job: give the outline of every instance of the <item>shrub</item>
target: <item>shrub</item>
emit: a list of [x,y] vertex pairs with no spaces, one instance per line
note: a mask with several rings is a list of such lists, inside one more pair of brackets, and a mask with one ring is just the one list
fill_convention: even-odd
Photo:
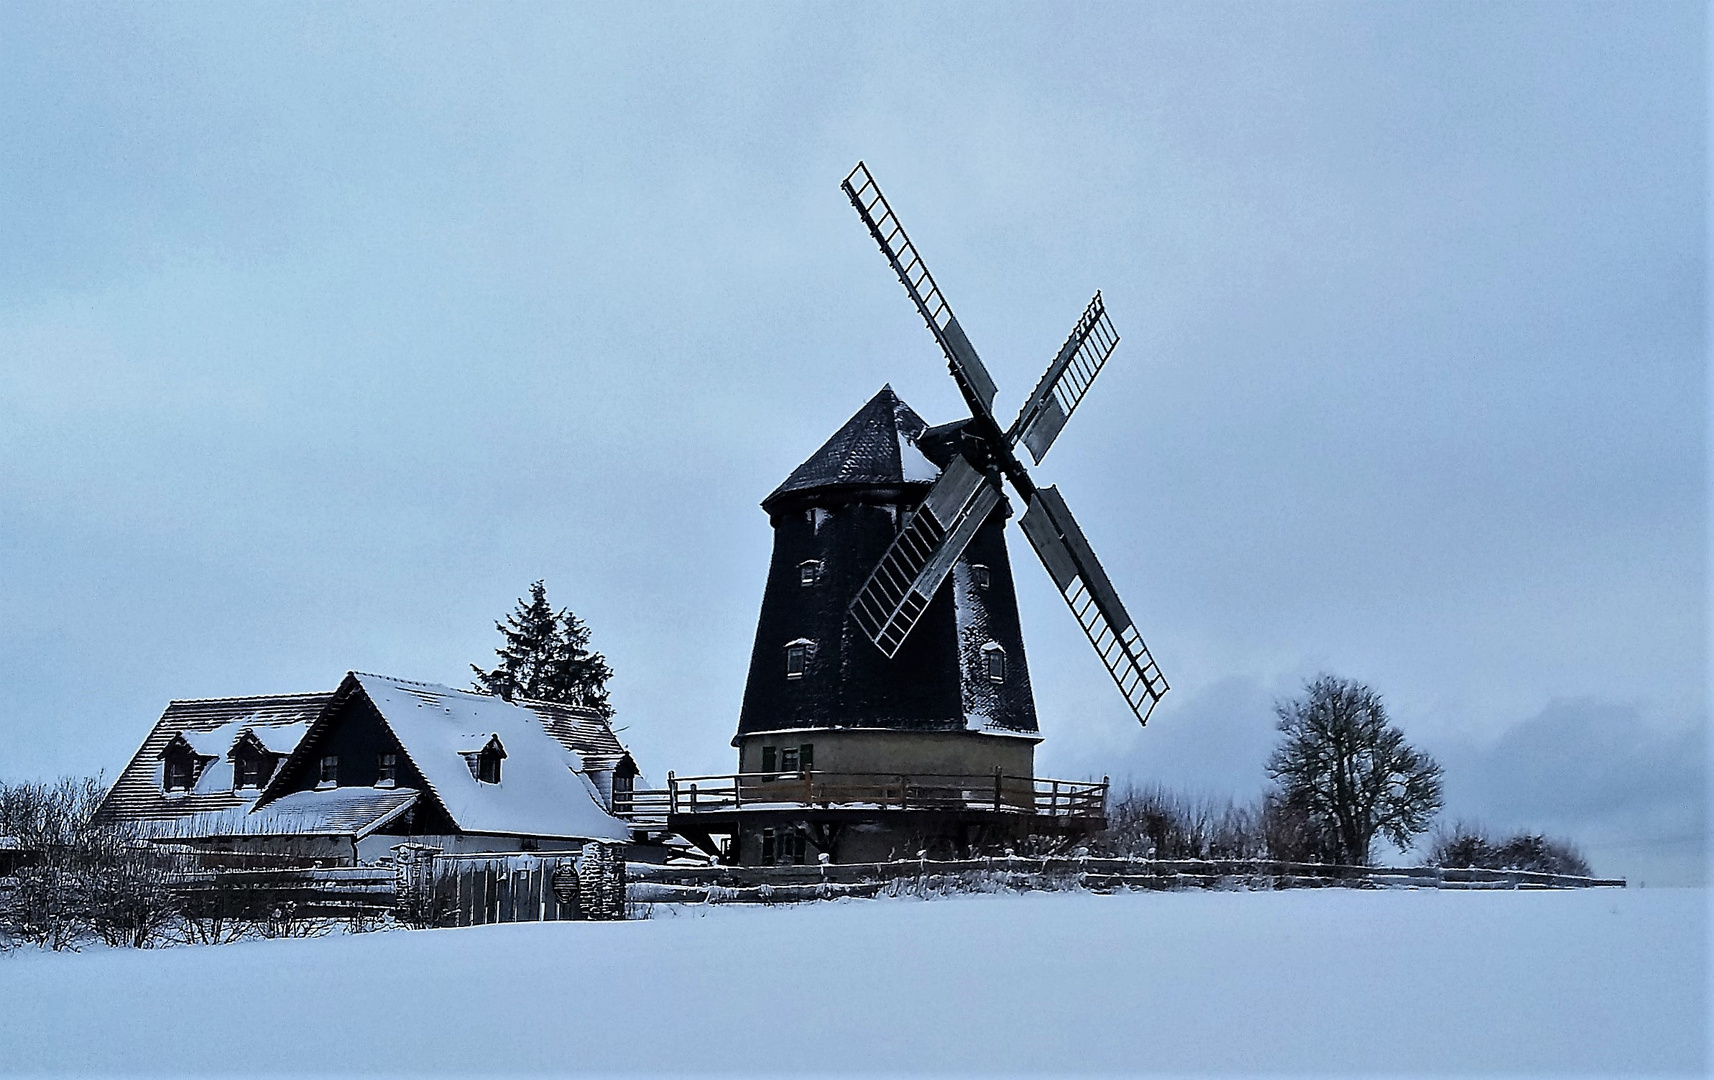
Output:
[[1459,822],[1437,834],[1428,857],[1429,864],[1445,868],[1470,868],[1524,871],[1587,877],[1593,875],[1588,863],[1572,841],[1530,832],[1518,832],[1503,840],[1495,841],[1482,826],[1464,822]]
[[63,779],[53,784],[0,785],[0,832],[23,857],[14,871],[11,884],[0,896],[0,940],[62,950],[96,939],[113,946],[143,947],[156,943],[177,917],[177,902],[169,883],[176,863],[126,827],[98,821],[95,814],[106,791],[98,778]]

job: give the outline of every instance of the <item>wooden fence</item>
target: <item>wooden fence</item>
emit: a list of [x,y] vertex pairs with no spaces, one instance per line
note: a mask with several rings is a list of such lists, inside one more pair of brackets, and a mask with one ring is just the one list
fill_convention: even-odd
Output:
[[378,918],[393,910],[395,903],[394,873],[389,868],[343,867],[339,868],[270,870],[201,870],[175,874],[170,882],[186,916],[197,919],[218,918],[264,922],[285,919],[355,919]]
[[1509,870],[1345,866],[1265,860],[1164,860],[1086,857],[998,857],[947,861],[915,859],[875,863],[750,867],[673,867],[630,864],[630,899],[635,903],[710,902],[776,903],[844,896],[873,896],[890,889],[901,892],[944,892],[1082,888],[1094,891],[1229,888],[1273,889],[1329,887],[1475,889],[1554,889],[1625,886],[1625,879],[1602,879]]
[[1509,870],[1344,866],[1264,860],[1163,860],[1086,857],[1007,857],[792,866],[665,866],[623,862],[620,846],[603,844],[581,853],[444,855],[432,849],[401,849],[395,866],[280,870],[201,870],[177,875],[173,883],[188,916],[262,920],[283,918],[370,919],[388,915],[414,926],[464,926],[512,922],[626,918],[628,903],[785,903],[847,896],[868,898],[886,892],[924,894],[982,891],[1086,889],[1099,892],[1126,890],[1323,888],[1552,889],[1625,886],[1625,881]]
[[431,848],[402,846],[394,865],[398,916],[403,920],[419,926],[464,926],[514,922],[624,918],[625,866],[619,845],[590,843],[580,853],[542,854],[482,854],[444,855]]

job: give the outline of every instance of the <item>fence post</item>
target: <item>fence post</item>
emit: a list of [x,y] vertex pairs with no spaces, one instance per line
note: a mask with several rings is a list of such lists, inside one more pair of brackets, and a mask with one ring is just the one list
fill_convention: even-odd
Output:
[[440,848],[411,843],[394,846],[395,858],[395,908],[407,923],[417,926],[433,926],[438,920],[433,903],[435,874],[434,867],[436,858],[441,852]]
[[594,920],[623,920],[626,914],[626,886],[623,844],[590,841],[583,846],[582,856],[577,860],[578,900],[583,918]]

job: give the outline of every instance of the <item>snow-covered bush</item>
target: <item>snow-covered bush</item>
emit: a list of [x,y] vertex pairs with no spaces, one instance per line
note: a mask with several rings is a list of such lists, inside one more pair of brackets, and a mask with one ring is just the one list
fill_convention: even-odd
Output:
[[1124,791],[1109,807],[1107,829],[1093,840],[1093,845],[1100,853],[1166,859],[1203,858],[1228,859],[1260,858],[1268,856],[1263,809],[1238,805],[1230,800],[1197,799],[1156,786]]
[[1444,868],[1471,868],[1526,871],[1587,877],[1593,875],[1590,866],[1574,843],[1568,840],[1525,831],[1518,832],[1503,840],[1494,840],[1483,826],[1464,822],[1458,822],[1436,834],[1428,859],[1429,864]]
[[98,778],[63,779],[53,784],[0,785],[0,833],[20,856],[7,887],[0,891],[0,942],[28,943],[61,951],[98,939],[112,946],[144,947],[157,943],[178,915],[176,898],[169,885],[175,861],[122,826],[98,821],[94,815],[106,790]]

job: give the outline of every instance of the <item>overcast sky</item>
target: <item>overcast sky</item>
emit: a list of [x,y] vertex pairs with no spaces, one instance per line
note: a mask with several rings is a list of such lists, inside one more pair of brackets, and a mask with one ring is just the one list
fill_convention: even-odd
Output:
[[1699,5],[1563,5],[570,7],[7,5],[0,13],[0,780],[120,769],[170,698],[331,689],[348,668],[461,685],[499,642],[492,625],[536,577],[586,620],[615,670],[612,699],[646,773],[726,771],[772,537],[758,501],[886,381],[932,424],[964,415],[934,344],[837,185],[858,158],[867,160],[1002,388],[996,409],[1009,418],[1098,287],[1124,342],[1035,478],[1065,493],[1175,689],[1140,730],[1020,537],[1012,548],[1043,733],[1037,770],[1250,797],[1263,789],[1274,701],[1323,669],[1369,682],[1448,773],[1448,815],[1571,834],[1601,871],[1664,884],[1704,874],[1706,775],[1705,25]]

